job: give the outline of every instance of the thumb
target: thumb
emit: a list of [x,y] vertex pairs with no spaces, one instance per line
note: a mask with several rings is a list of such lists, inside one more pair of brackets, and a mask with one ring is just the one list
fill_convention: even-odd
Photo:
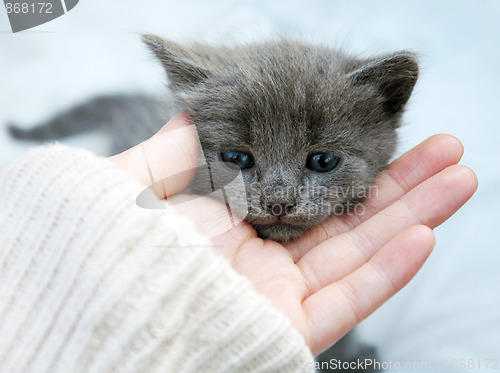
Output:
[[146,186],[152,186],[156,195],[162,198],[166,198],[180,192],[188,186],[195,176],[198,163],[199,141],[195,129],[186,114],[180,113],[173,118],[149,139],[120,154],[110,157],[118,167],[128,170],[138,181]]

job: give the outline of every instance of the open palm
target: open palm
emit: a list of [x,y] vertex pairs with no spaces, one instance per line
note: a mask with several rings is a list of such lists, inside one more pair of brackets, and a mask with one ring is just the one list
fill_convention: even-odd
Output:
[[[434,246],[434,236],[431,229],[445,221],[469,199],[477,187],[477,180],[473,172],[466,167],[457,165],[463,152],[462,144],[450,135],[437,135],[430,138],[395,161],[375,180],[378,193],[365,202],[366,211],[361,215],[352,214],[333,217],[314,228],[299,239],[282,245],[273,241],[260,239],[253,228],[244,221],[229,217],[226,206],[207,198],[199,198],[185,203],[182,210],[198,222],[201,230],[208,234],[212,233],[215,222],[219,227],[229,220],[234,227],[224,230],[214,238],[215,249],[230,260],[234,269],[251,280],[256,291],[267,297],[275,307],[288,316],[292,323],[302,334],[315,355],[331,345],[398,291],[412,278],[423,264]],[[185,116],[176,117],[160,131],[158,135],[139,146],[112,158],[120,166],[128,169],[130,154],[139,148],[142,155],[147,148],[147,161],[143,167],[134,167],[132,172],[145,183],[154,175],[154,180],[161,180],[178,172],[180,168],[187,169],[194,168],[196,143],[193,139],[194,133]],[[186,172],[184,177],[167,186],[157,183],[158,194],[167,196],[171,200],[186,198],[174,195],[188,184],[192,175]]]

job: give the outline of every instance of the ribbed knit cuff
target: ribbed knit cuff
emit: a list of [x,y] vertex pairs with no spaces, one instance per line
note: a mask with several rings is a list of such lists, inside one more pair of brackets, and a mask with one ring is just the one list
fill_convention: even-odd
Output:
[[225,259],[213,253],[208,240],[197,234],[192,222],[170,210],[146,210],[135,205],[135,198],[144,189],[125,172],[116,168],[111,162],[96,157],[85,151],[75,151],[60,145],[32,151],[5,171],[0,182],[0,366],[7,372],[295,372],[310,371],[312,356],[303,339],[286,317],[272,307],[266,299],[253,291],[251,283],[233,270]]

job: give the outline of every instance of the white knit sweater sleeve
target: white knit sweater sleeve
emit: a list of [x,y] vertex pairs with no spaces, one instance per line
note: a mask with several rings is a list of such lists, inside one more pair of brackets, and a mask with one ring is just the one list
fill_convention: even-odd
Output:
[[5,171],[0,180],[0,372],[72,373],[77,372],[291,372],[312,371],[312,356],[303,339],[284,315],[274,309],[266,299],[254,292],[249,281],[235,272],[225,259],[213,253],[208,240],[196,233],[191,222],[169,210],[145,210],[135,205],[135,199],[142,189],[127,173],[114,167],[110,161],[96,157],[89,153],[56,145],[32,151]]

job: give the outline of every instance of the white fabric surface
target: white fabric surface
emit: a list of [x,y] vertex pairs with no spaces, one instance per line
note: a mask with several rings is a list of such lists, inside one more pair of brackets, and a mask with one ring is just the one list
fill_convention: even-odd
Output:
[[[446,362],[446,370],[453,371],[453,359],[476,359],[470,371],[484,371],[486,359],[496,359],[500,370],[500,296],[497,288],[500,281],[500,246],[497,239],[500,177],[497,161],[500,157],[498,113],[500,77],[498,70],[500,63],[500,3],[494,0],[482,1],[384,0],[347,2],[319,0],[303,1],[162,1],[158,0],[106,2],[95,0],[81,0],[77,7],[64,16],[28,32],[11,35],[5,12],[0,11],[0,123],[11,120],[27,123],[40,120],[85,98],[106,92],[143,90],[162,92],[163,73],[137,39],[140,32],[154,32],[178,41],[191,40],[224,43],[262,39],[278,35],[285,35],[342,47],[352,52],[382,53],[400,49],[410,49],[420,53],[422,72],[407,112],[405,125],[401,130],[400,152],[406,150],[432,134],[444,132],[454,134],[463,141],[466,151],[462,163],[471,167],[478,174],[480,186],[477,194],[457,215],[437,230],[437,247],[428,262],[410,285],[361,325],[360,330],[367,341],[377,344],[383,361],[430,362],[434,369],[420,368],[411,371],[433,371],[438,362]],[[0,168],[31,145],[14,143],[3,132],[0,136]],[[107,144],[96,136],[86,135],[67,141],[69,145],[81,144],[101,154]]]

